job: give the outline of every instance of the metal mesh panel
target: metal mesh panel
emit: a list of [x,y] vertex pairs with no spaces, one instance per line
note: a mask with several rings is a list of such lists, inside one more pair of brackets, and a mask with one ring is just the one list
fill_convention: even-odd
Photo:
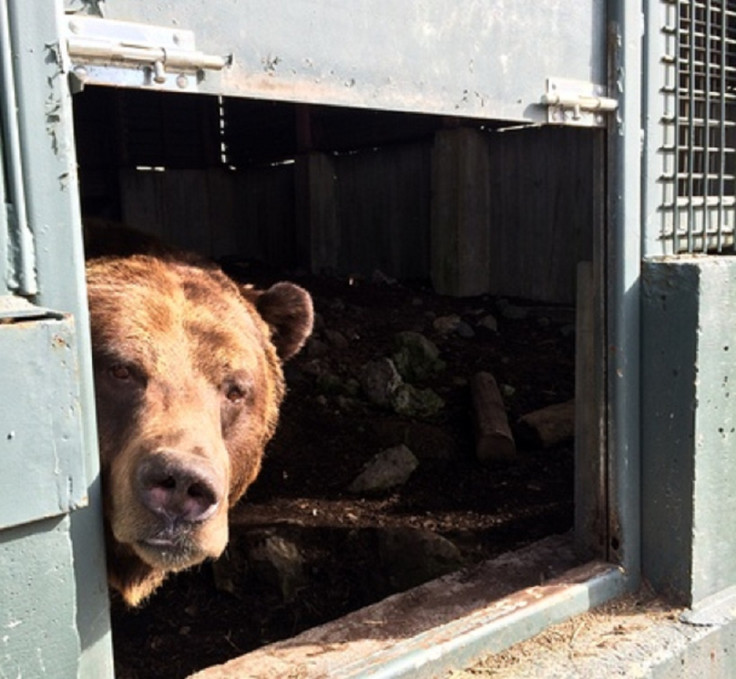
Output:
[[665,46],[665,72],[662,158],[663,162],[661,211],[663,219],[662,237],[670,243],[673,253],[733,252],[736,205],[736,0],[666,0]]

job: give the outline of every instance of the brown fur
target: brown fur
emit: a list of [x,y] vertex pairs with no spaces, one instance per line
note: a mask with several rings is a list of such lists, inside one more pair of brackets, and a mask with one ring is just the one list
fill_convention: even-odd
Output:
[[[313,313],[309,294],[294,284],[280,283],[265,291],[237,287],[218,267],[167,255],[133,255],[124,258],[106,257],[88,262],[87,273],[108,548],[109,581],[129,605],[136,605],[160,585],[168,572],[180,570],[222,553],[228,539],[227,512],[258,475],[265,445],[274,433],[284,389],[281,363],[299,350],[311,331]],[[163,519],[142,501],[141,472],[152,461],[161,468],[191,466],[202,479],[214,499],[206,520]]]

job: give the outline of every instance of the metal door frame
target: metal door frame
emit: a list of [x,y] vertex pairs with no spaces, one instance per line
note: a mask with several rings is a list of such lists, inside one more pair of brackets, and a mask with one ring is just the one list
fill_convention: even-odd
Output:
[[[21,598],[4,601],[4,614],[9,617],[7,634],[3,636],[0,661],[9,674],[14,667],[23,674],[63,672],[67,676],[111,677],[113,673],[94,404],[83,252],[70,93],[60,34],[63,6],[55,0],[29,3],[22,0],[8,0],[0,10],[7,16],[11,44],[3,43],[3,53],[12,55],[12,63],[2,63],[15,82],[16,110],[6,111],[17,131],[17,154],[13,159],[15,195],[21,197],[21,223],[28,225],[15,245],[23,250],[17,259],[22,275],[17,291],[31,308],[49,309],[74,319],[74,332],[66,336],[65,344],[75,355],[76,384],[73,408],[78,409],[82,429],[77,438],[81,478],[75,475],[71,506],[59,506],[57,515],[0,531],[2,554],[11,568],[2,575],[20,585],[36,574]],[[28,485],[32,492],[33,469],[29,469]],[[44,562],[64,552],[65,559]],[[62,632],[61,620],[73,627]],[[55,397],[50,384],[45,398]],[[64,596],[63,607],[51,609]],[[48,360],[55,360],[49,348]],[[65,619],[70,609],[72,621]]]

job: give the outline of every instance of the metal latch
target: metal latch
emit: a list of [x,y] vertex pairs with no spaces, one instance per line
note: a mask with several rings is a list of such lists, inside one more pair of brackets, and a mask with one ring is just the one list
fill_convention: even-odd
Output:
[[617,100],[608,97],[605,86],[588,82],[553,78],[549,78],[546,84],[546,90],[542,98],[542,103],[548,107],[548,122],[552,123],[594,127],[602,127],[606,125],[606,114],[616,110],[618,106]]
[[232,56],[208,55],[196,49],[193,31],[130,22],[116,21],[94,17],[72,15],[68,17],[66,43],[68,54],[73,67],[74,90],[79,90],[86,84],[96,84],[135,87],[151,86],[163,89],[193,91],[206,70],[220,71],[232,62]]

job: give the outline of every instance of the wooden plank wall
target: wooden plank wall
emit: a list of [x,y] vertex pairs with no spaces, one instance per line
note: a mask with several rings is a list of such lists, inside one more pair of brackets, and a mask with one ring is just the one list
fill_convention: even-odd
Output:
[[532,299],[573,303],[575,299],[577,262],[592,260],[593,229],[602,229],[597,202],[601,200],[603,170],[603,132],[565,127],[544,127],[493,133],[488,136],[490,163],[491,200],[489,221],[492,229],[491,263],[489,269],[489,292]]
[[387,147],[346,155],[336,156],[334,164],[337,180],[338,223],[342,232],[338,260],[340,273],[355,273],[367,276],[378,270],[389,276],[400,279],[427,278],[429,269],[430,167],[431,143]]
[[177,247],[201,252],[212,257],[235,256],[267,262],[275,266],[288,268],[296,266],[294,179],[293,165],[275,165],[268,167],[235,172],[222,168],[154,171],[123,169],[120,173],[120,181],[123,222],[159,237]]
[[[342,154],[318,154],[321,163],[295,162],[233,171],[224,168],[153,171],[120,170],[122,219],[182,247],[199,250],[212,256],[230,255],[258,259],[279,267],[327,268],[340,275],[370,275],[376,270],[399,279],[431,278],[430,226],[433,208],[432,145],[430,140]],[[570,304],[575,302],[577,262],[591,259],[593,229],[603,227],[595,216],[603,169],[601,131],[545,127],[474,135],[488,157],[490,196],[487,215],[478,216],[490,231],[486,293]],[[322,203],[305,216],[311,202],[305,192]],[[460,228],[449,219],[444,229]],[[322,225],[317,221],[328,218],[336,223]]]

